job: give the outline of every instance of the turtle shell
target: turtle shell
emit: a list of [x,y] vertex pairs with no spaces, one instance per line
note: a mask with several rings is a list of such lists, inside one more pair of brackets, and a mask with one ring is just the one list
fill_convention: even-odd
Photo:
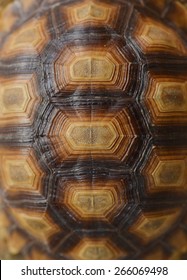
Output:
[[123,0],[60,0],[18,0],[16,1],[0,1],[1,8],[0,21],[0,85],[0,191],[1,201],[0,224],[1,246],[8,246],[2,258],[57,259],[185,259],[187,255],[187,1]]

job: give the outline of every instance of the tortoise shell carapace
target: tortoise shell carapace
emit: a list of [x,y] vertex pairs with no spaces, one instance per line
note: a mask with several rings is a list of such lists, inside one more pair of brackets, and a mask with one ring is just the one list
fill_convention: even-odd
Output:
[[145,0],[30,0],[0,1],[0,153],[0,245],[4,247],[0,258],[59,259],[187,259],[187,1]]

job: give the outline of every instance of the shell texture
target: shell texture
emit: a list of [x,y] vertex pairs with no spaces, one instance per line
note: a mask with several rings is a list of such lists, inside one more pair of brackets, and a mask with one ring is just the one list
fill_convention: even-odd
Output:
[[18,0],[16,1],[0,1],[0,44],[0,195],[1,199],[0,222],[0,231],[2,244],[6,243],[9,251],[3,258],[26,256],[31,259],[187,259],[187,1],[149,0],[119,0],[113,1],[99,0]]

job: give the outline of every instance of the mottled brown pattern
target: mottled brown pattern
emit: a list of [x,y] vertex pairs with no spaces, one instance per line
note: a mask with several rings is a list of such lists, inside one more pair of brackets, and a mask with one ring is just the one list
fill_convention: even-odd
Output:
[[3,250],[0,255],[4,259],[144,259],[187,259],[187,79],[187,0],[115,0],[28,0],[0,1],[0,190],[0,245]]

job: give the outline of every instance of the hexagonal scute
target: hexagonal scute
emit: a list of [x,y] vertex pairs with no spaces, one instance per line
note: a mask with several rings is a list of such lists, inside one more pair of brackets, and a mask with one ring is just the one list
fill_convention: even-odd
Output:
[[[5,3],[0,3],[1,5],[0,10],[1,8],[0,25],[0,39],[3,34],[10,31],[11,29],[19,19],[19,15],[12,12],[15,8],[15,2],[11,3],[12,2],[8,3],[7,1],[2,1]],[[7,19],[8,17],[8,21]]]
[[168,9],[166,15],[167,20],[171,21],[174,24],[178,27],[181,28],[187,35],[187,10],[185,1],[183,2],[176,1],[172,1],[171,4]]
[[9,78],[4,78],[0,77],[0,81],[1,85],[0,90],[0,127],[6,127],[6,126],[23,124],[30,125],[32,124],[35,113],[40,102],[41,98],[38,93],[38,89],[35,74],[31,75],[27,75],[13,76]]
[[174,123],[187,123],[187,94],[186,96],[187,88],[187,76],[180,76],[176,77],[172,76],[155,75],[150,72],[149,79],[149,85],[147,90],[145,94],[145,103],[151,115],[153,123],[162,125]]
[[117,259],[121,257],[122,256],[122,252],[121,251],[116,245],[112,243],[112,241],[107,238],[96,238],[98,239],[84,237],[74,248],[73,248],[71,252],[68,253],[68,257],[72,258],[72,259],[93,260],[104,260]]
[[69,46],[64,48],[55,63],[55,78],[58,90],[74,91],[77,87],[77,83],[80,83],[81,88],[85,89],[91,86],[94,88],[104,87],[111,90],[123,90],[127,85],[129,81],[130,70],[132,66],[127,57],[119,50],[117,46],[109,46],[94,46],[94,50],[92,46]]
[[25,235],[17,230],[13,230],[10,235],[10,237],[8,241],[8,249],[11,254],[16,255],[23,251],[23,249],[28,242],[28,238],[25,237]]
[[172,28],[168,27],[160,22],[148,17],[139,16],[138,19],[136,27],[134,33],[134,37],[136,41],[140,47],[142,51],[146,54],[154,52],[161,52],[170,53],[178,55],[186,55],[187,53],[187,49],[182,41],[178,35]]
[[157,211],[155,210],[152,212],[146,212],[142,211],[138,218],[130,228],[129,231],[137,236],[142,239],[143,242],[147,243],[157,238],[167,232],[174,225],[178,218],[181,213],[181,209],[170,209],[168,210]]
[[144,0],[140,3],[143,5],[146,5],[146,7],[149,7],[155,11],[158,11],[160,13],[164,11],[164,10],[167,6],[167,0],[157,0],[159,1],[151,0]]
[[22,209],[12,208],[11,213],[15,220],[17,222],[19,227],[38,240],[43,243],[48,243],[50,238],[50,237],[59,232],[62,232],[63,230],[59,228],[59,226],[54,222],[52,218],[48,212],[36,211]]
[[172,191],[180,193],[181,192],[185,192],[187,188],[187,150],[177,149],[174,151],[170,149],[165,149],[165,150],[157,148],[153,150],[145,167],[143,171],[143,175],[145,176],[146,181],[146,185],[147,191],[151,193],[167,191]]
[[[180,257],[183,253],[187,253],[187,233],[185,229],[185,226],[184,229],[181,225],[181,227],[176,228],[174,232],[168,236],[166,240],[171,247],[172,245],[172,248],[175,248],[175,254],[178,254],[178,259],[182,259]],[[177,243],[176,241],[177,239]]]
[[148,258],[165,259],[174,257],[176,253],[187,255],[187,147],[186,143],[187,135],[187,42],[185,37],[187,26],[185,0],[116,0],[0,0],[0,7],[7,5],[7,9],[0,11],[0,163],[0,258],[5,250],[1,240],[8,240],[8,250],[15,255],[20,251],[30,259],[74,259],[91,260]]
[[10,237],[10,228],[12,224],[12,223],[9,218],[7,214],[8,213],[5,213],[3,205],[2,197],[0,195],[0,206],[1,204],[0,211],[0,249],[1,247],[0,254],[0,258],[2,259],[7,258],[5,259],[10,259],[10,252],[8,250],[7,241]]
[[132,123],[127,111],[124,109],[117,113],[103,113],[99,115],[95,112],[91,113],[81,111],[71,112],[59,111],[52,121],[52,125],[49,130],[48,134],[54,149],[55,153],[62,161],[67,160],[76,160],[77,156],[83,159],[88,159],[90,156],[95,159],[103,158],[123,161],[128,154],[136,138],[136,134]]
[[180,0],[171,1],[171,2],[168,6],[168,4],[167,0],[157,0],[159,1],[151,0],[143,0],[145,4],[144,5],[150,9],[154,10],[155,13],[162,14],[162,17],[167,20],[171,25],[172,22],[172,25],[177,27],[184,31],[187,32],[187,14],[186,1]]
[[85,181],[81,180],[81,182],[77,181],[69,181],[62,184],[58,187],[57,193],[55,196],[55,203],[59,207],[64,207],[79,219],[84,221],[85,220],[95,219],[102,220],[108,220],[110,223],[114,218],[115,216],[119,214],[123,207],[125,207],[127,201],[126,197],[125,192],[124,182],[118,180],[98,181]]
[[23,25],[10,35],[6,41],[1,49],[0,54],[1,57],[6,58],[13,57],[17,55],[26,55],[26,56],[40,53],[48,42],[49,40],[49,36],[47,31],[46,22],[46,17],[42,17],[38,19],[32,19]]
[[19,0],[19,2],[21,5],[21,6],[23,13],[27,14],[28,13],[32,11],[33,10],[35,11],[41,4],[43,0],[26,0],[28,1],[23,0]]
[[84,1],[76,3],[71,4],[66,6],[61,9],[66,15],[68,24],[68,28],[74,27],[82,24],[92,26],[101,26],[101,25],[114,28],[116,23],[116,19],[118,16],[120,5],[118,5],[114,3],[108,3],[100,1],[90,0],[88,1]]
[[31,247],[28,253],[27,259],[30,260],[48,260],[55,259],[51,257],[47,254],[49,253],[45,251],[44,248],[40,248],[38,245],[38,247],[36,246],[32,246],[32,249]]
[[5,190],[10,193],[18,193],[22,192],[27,193],[41,193],[42,181],[44,174],[39,166],[32,150],[33,149],[28,149],[20,148],[12,149],[0,148],[0,160],[1,168],[0,172],[1,176],[1,184],[4,189]]
[[90,149],[90,146],[92,146],[92,149],[96,149],[100,147],[101,149],[104,148],[104,144],[106,149],[109,149],[112,145],[116,139],[116,134],[113,128],[110,123],[106,122],[105,122],[101,125],[100,125],[97,120],[90,125],[90,122],[78,122],[71,124],[70,125],[67,130],[67,137],[72,148],[76,150],[76,148],[85,149],[85,150]]

